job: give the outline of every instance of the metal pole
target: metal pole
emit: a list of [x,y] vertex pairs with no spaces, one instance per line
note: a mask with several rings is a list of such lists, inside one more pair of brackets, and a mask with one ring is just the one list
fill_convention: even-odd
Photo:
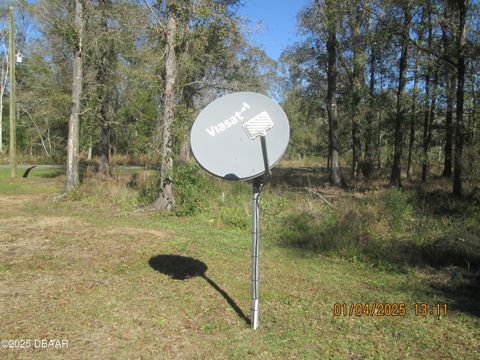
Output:
[[259,197],[260,193],[261,177],[253,179],[252,190],[252,258],[251,281],[251,289],[252,293],[251,300],[251,325],[252,329],[257,330],[259,323],[259,239],[259,233],[260,229],[259,222]]
[[15,129],[16,125],[16,111],[15,88],[15,61],[14,57],[15,53],[14,32],[14,9],[11,5],[9,9],[10,17],[9,49],[10,73],[10,83],[9,106],[9,116],[10,120],[9,124],[10,128],[9,135],[10,133],[9,161],[11,168],[11,177],[16,177],[16,172],[17,168],[15,155],[16,147],[16,133]]

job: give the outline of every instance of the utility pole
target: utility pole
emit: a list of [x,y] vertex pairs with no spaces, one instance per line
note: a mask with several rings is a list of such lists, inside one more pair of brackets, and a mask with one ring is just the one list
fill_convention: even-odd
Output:
[[16,149],[16,107],[15,92],[16,88],[15,81],[15,61],[14,57],[15,53],[14,32],[14,9],[11,5],[9,9],[10,19],[9,48],[10,74],[10,84],[9,107],[10,142],[9,155],[9,161],[11,169],[11,177],[16,177],[17,167],[15,155]]

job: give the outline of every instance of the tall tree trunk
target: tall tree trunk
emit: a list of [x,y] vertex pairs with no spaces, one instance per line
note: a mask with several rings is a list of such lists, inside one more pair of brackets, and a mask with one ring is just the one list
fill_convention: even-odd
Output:
[[[180,147],[178,157],[178,162],[184,164],[188,163],[190,160],[190,138],[187,131],[185,124],[178,124],[182,127],[181,132],[180,143]],[[188,116],[192,116],[195,109],[194,98],[197,93],[194,87],[184,87],[182,91],[183,102],[184,102]],[[194,81],[193,77],[190,81]]]
[[426,115],[425,132],[424,136],[423,153],[422,176],[422,182],[426,183],[428,175],[429,169],[429,152],[432,135],[432,127],[435,115],[438,84],[438,69],[436,69],[434,74],[433,81],[433,85],[431,93],[431,97],[430,106],[428,110],[428,115]]
[[466,31],[466,16],[468,4],[468,0],[456,0],[454,4],[458,13],[457,44],[457,80],[456,103],[456,121],[455,144],[455,156],[453,180],[453,194],[456,196],[462,196],[462,160],[464,140],[464,126],[463,122],[464,108],[464,90],[465,68],[465,59]]
[[110,158],[110,126],[108,122],[103,122],[105,118],[103,117],[106,115],[102,115],[101,121],[102,120],[101,126],[100,137],[100,153],[99,166],[98,171],[102,178],[105,179],[111,175],[110,170],[109,162]]
[[101,131],[100,146],[99,172],[102,177],[106,178],[110,176],[110,141],[111,123],[114,117],[113,100],[113,83],[112,79],[114,56],[113,42],[109,35],[108,18],[109,20],[111,9],[111,0],[101,0],[101,19],[100,23],[102,40],[100,42],[100,56],[97,73],[97,81],[99,86],[100,104],[99,119]]
[[2,66],[1,70],[0,85],[0,154],[4,153],[3,152],[3,99],[5,92],[5,88],[7,81],[9,64],[8,63],[6,55],[4,59],[2,62],[1,66]]
[[[422,174],[421,178],[422,184],[426,182],[427,173],[428,141],[429,132],[430,112],[430,92],[431,70],[431,58],[428,54],[425,77],[425,93],[424,116],[423,132],[422,153]],[[432,46],[432,39],[433,35],[432,28],[432,21],[431,2],[432,1],[428,0],[424,9],[424,14],[426,13],[426,20],[424,16],[422,16],[422,20],[426,21],[428,28],[428,32],[427,49],[431,50]]]
[[412,101],[412,113],[410,119],[410,127],[409,144],[407,166],[407,176],[408,180],[412,180],[413,168],[413,152],[415,140],[415,128],[417,112],[418,83],[418,76],[419,54],[417,49],[415,56],[414,81]]
[[343,186],[344,181],[340,171],[339,160],[339,149],[337,129],[338,127],[337,112],[336,91],[337,67],[336,63],[337,59],[336,50],[337,45],[336,32],[336,12],[334,0],[326,0],[327,12],[328,31],[327,50],[328,54],[327,67],[327,77],[328,79],[326,105],[327,109],[329,126],[329,147],[331,152],[330,171],[330,183],[334,186]]
[[[453,138],[453,104],[456,78],[453,69],[450,64],[444,64],[445,91],[447,108],[446,106],[445,127],[444,163],[442,175],[444,177],[450,178],[452,175],[452,160]],[[441,21],[443,49],[443,54],[445,58],[453,57],[453,53],[452,48],[454,36],[450,28],[447,24],[451,24],[453,19],[451,8],[446,2],[444,5],[444,21]]]
[[[477,96],[475,87],[476,65],[473,60],[470,62],[470,70],[466,70],[469,74],[469,79],[470,87],[469,91],[470,95],[470,108],[466,111],[468,111],[468,121],[465,129],[464,138],[464,142],[465,146],[470,147],[474,146],[476,122],[476,115],[477,101]],[[469,151],[465,160],[468,165],[468,171],[473,174],[477,169],[478,165],[477,161],[477,156],[473,151]]]
[[382,165],[382,158],[381,154],[382,148],[382,131],[381,127],[382,127],[381,123],[383,118],[382,111],[380,111],[378,117],[377,139],[376,158],[377,164],[377,168],[380,172]]
[[352,6],[349,22],[350,20],[350,24],[352,37],[353,61],[352,92],[351,106],[352,128],[352,171],[351,176],[353,187],[356,188],[357,179],[359,174],[359,168],[361,155],[360,130],[360,117],[361,113],[360,108],[361,97],[364,80],[365,62],[365,51],[362,43],[360,40],[360,29],[362,16],[361,5],[359,1],[356,1]]
[[177,20],[174,0],[167,0],[167,23],[165,31],[166,50],[165,63],[165,86],[164,97],[162,135],[161,158],[160,181],[160,190],[159,195],[153,205],[155,209],[162,211],[172,211],[174,204],[174,197],[172,185],[173,157],[172,144],[171,127],[174,119],[175,99],[175,85],[177,72],[177,68],[175,48],[175,41],[177,25]]
[[82,46],[85,23],[83,6],[85,0],[75,0],[75,15],[74,24],[77,42],[75,45],[73,61],[72,99],[71,115],[69,119],[68,130],[67,153],[66,175],[65,182],[65,191],[70,191],[79,185],[79,115],[81,106],[83,71],[82,50]]
[[87,161],[91,161],[92,159],[92,140],[90,137],[89,144],[87,154]]
[[14,10],[13,6],[9,6],[9,13],[10,26],[9,33],[9,63],[10,75],[9,114],[9,160],[11,172],[11,177],[16,177],[17,170],[16,155],[16,102],[15,98],[16,92],[15,67],[14,52],[15,54],[15,39],[14,32],[15,34],[14,19]]
[[477,119],[478,109],[478,87],[475,87],[475,81],[473,81],[474,74],[473,71],[473,67],[474,65],[472,61],[472,72],[471,77],[472,75],[471,86],[471,91],[473,99],[473,110],[471,114],[472,119],[471,123],[470,132],[471,136],[470,140],[471,144],[475,144],[476,138]]
[[405,97],[406,75],[408,55],[408,43],[411,19],[411,11],[409,3],[405,4],[403,9],[404,13],[404,21],[401,48],[401,54],[399,64],[399,78],[397,94],[396,114],[394,140],[394,152],[393,161],[390,179],[390,186],[401,187],[401,161],[403,149],[403,125],[405,117]]
[[448,74],[446,76],[446,99],[447,103],[445,123],[445,135],[444,158],[444,167],[443,171],[442,176],[450,178],[452,175],[452,159],[453,137],[453,104],[455,84],[455,77]]
[[[380,171],[382,167],[382,153],[383,141],[382,143],[383,135],[382,131],[383,123],[382,125],[383,119],[383,112],[381,106],[378,113],[378,118],[376,132],[376,151],[375,155],[377,164],[377,169]],[[380,85],[379,93],[383,95],[384,89],[384,78],[383,73],[379,72],[380,77],[379,81]],[[380,53],[376,55],[382,58]]]
[[375,71],[376,59],[374,46],[372,45],[370,49],[370,68],[369,91],[369,110],[366,119],[365,142],[365,151],[364,158],[363,175],[367,178],[369,178],[373,169],[373,165],[374,157],[372,145],[373,139],[373,120],[375,116]]

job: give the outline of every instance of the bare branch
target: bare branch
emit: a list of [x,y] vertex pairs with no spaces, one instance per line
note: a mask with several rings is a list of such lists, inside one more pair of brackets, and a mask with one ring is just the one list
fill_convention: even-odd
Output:
[[317,196],[322,200],[328,205],[334,208],[336,208],[336,206],[329,201],[321,194],[317,191],[313,190],[312,188],[306,187],[305,186],[305,190],[310,194]]
[[143,1],[147,7],[153,15],[156,20],[158,24],[162,29],[163,32],[165,32],[165,28],[164,25],[159,18],[151,6],[147,1],[148,0],[143,0]]
[[42,132],[35,121],[34,120],[32,116],[27,109],[20,104],[19,104],[21,109],[25,112],[31,121],[34,125],[37,130],[39,136],[44,150],[48,158],[49,156],[50,158],[50,154],[48,151],[45,143],[44,140]]
[[16,0],[16,3],[22,7],[23,8],[29,11],[32,11],[38,16],[55,27],[57,24],[56,20],[53,16],[54,20],[53,21],[42,13],[36,11],[34,7],[30,4],[23,0]]

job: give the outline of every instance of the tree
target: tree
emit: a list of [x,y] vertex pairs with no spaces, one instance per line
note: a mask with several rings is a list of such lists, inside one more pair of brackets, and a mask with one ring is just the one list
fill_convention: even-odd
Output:
[[16,177],[17,168],[16,159],[16,121],[17,103],[15,99],[16,91],[15,68],[15,62],[14,58],[15,52],[15,43],[14,34],[15,30],[14,23],[14,9],[11,5],[9,9],[10,17],[9,48],[9,67],[10,71],[9,82],[10,87],[9,92],[9,115],[10,121],[9,125],[10,129],[9,140],[10,144],[9,149],[9,161],[11,168],[11,177]]
[[419,52],[418,48],[415,53],[414,78],[414,83],[412,91],[412,108],[410,116],[410,124],[409,145],[408,149],[407,172],[407,177],[410,181],[412,179],[413,167],[413,153],[415,141],[415,128],[417,117],[417,99],[419,90],[418,87],[418,82]]
[[[444,61],[443,67],[444,71],[445,86],[446,104],[445,127],[444,163],[442,175],[444,177],[450,178],[452,175],[452,160],[453,138],[453,102],[455,94],[455,79],[454,66],[450,63]],[[451,14],[448,8],[448,4],[444,4],[443,15],[443,20],[441,23],[442,32],[443,52],[444,58],[453,58],[453,50],[452,46],[454,37],[448,25],[452,22]]]
[[177,26],[177,5],[175,0],[167,0],[166,5],[166,26],[164,31],[165,39],[165,81],[163,109],[163,121],[161,139],[162,139],[161,152],[160,185],[160,193],[153,205],[156,210],[169,211],[173,209],[174,203],[174,197],[172,185],[173,157],[171,127],[174,119],[175,103],[175,90],[177,71],[177,65],[175,45]]
[[114,46],[108,23],[112,9],[112,4],[111,0],[100,0],[100,25],[99,44],[98,49],[99,53],[99,57],[97,65],[97,74],[96,78],[99,91],[99,109],[98,113],[99,117],[100,133],[100,149],[99,172],[104,178],[110,175],[109,157],[110,153],[110,145],[111,127],[114,117],[114,100],[115,102],[113,77],[116,59],[116,55],[114,51]]
[[464,123],[463,119],[464,113],[464,94],[465,72],[465,53],[467,30],[466,23],[467,11],[469,4],[469,0],[450,0],[449,2],[452,9],[457,16],[456,40],[457,52],[457,79],[456,102],[456,120],[455,143],[454,171],[453,178],[453,194],[456,196],[462,196],[462,160],[464,141]]
[[81,107],[83,72],[83,41],[85,24],[84,11],[84,2],[89,0],[75,0],[74,5],[74,37],[72,92],[72,101],[71,112],[68,125],[67,160],[66,166],[65,189],[66,192],[71,191],[79,185],[79,151],[80,121],[79,119]]
[[[373,130],[373,124],[376,112],[375,105],[375,92],[377,53],[377,51],[373,33],[371,28],[370,30],[369,43],[370,47],[369,66],[369,86],[368,107],[368,111],[366,116],[365,137],[364,160],[364,164],[362,168],[362,173],[368,180],[374,167]],[[371,22],[369,22],[369,26],[371,26]]]
[[[339,25],[342,21],[344,12],[342,5],[329,0],[325,1],[316,0],[313,4],[305,7],[299,15],[300,26],[307,35],[304,42],[297,44],[286,51],[282,57],[284,63],[287,67],[290,82],[294,84],[291,88],[288,99],[296,99],[292,91],[297,93],[305,101],[319,104],[315,106],[304,104],[298,109],[306,119],[301,124],[308,123],[310,128],[292,129],[292,134],[295,139],[297,132],[308,131],[322,134],[323,122],[327,123],[328,136],[326,140],[327,146],[316,146],[320,151],[324,148],[328,149],[328,159],[327,163],[330,183],[335,186],[344,186],[345,182],[340,170],[339,118],[337,97],[338,93],[337,88],[339,71],[337,65],[339,58],[339,41],[337,36]],[[315,131],[310,127],[314,124],[316,125]],[[320,135],[318,140],[322,141]]]
[[[5,93],[5,89],[8,81],[9,71],[9,66],[8,55],[6,47],[6,29],[0,29],[0,47],[1,45],[0,53],[2,56],[0,67],[0,154],[4,153],[3,152],[3,100]],[[0,9],[0,11],[4,9]]]
[[[432,67],[430,54],[428,53],[425,76],[425,95],[424,114],[423,133],[422,174],[422,182],[425,183],[427,178],[428,156],[428,151],[431,128],[430,107],[431,96],[430,88]],[[427,51],[431,51],[432,47],[433,35],[432,15],[431,0],[427,0],[424,11],[424,18],[428,29],[427,44]]]
[[411,13],[411,6],[408,1],[407,1],[402,4],[403,18],[403,24],[401,40],[401,52],[399,62],[399,69],[397,95],[394,141],[394,152],[392,168],[390,178],[390,186],[399,187],[401,186],[401,161],[403,149],[403,130],[406,108],[405,93],[407,64],[408,57],[409,37],[410,25],[412,16]]
[[444,177],[450,178],[452,175],[452,160],[453,138],[453,105],[455,85],[455,76],[446,73],[445,77],[446,83],[446,99],[447,105],[445,119],[445,134],[444,157],[444,165],[442,175]]
[[328,115],[329,131],[329,147],[330,169],[330,181],[333,186],[338,186],[343,185],[343,179],[340,172],[339,159],[338,128],[338,114],[336,97],[337,75],[337,69],[336,65],[337,59],[337,40],[336,36],[337,28],[337,18],[334,1],[330,0],[326,0],[327,34],[327,42],[326,46],[328,55],[327,66],[327,89],[326,106]]
[[[262,82],[271,73],[265,65],[265,54],[254,47],[248,45],[239,29],[238,21],[230,10],[230,6],[236,5],[237,1],[209,0],[196,1],[186,0],[166,1],[164,12],[164,21],[155,15],[161,28],[165,46],[165,60],[162,74],[165,80],[162,95],[163,100],[162,104],[163,116],[156,122],[162,126],[156,135],[161,138],[160,161],[160,184],[159,195],[153,205],[156,210],[170,211],[174,206],[173,179],[174,160],[186,157],[188,145],[187,131],[195,113],[201,105],[228,90],[247,90],[264,89]],[[161,2],[157,2],[157,9],[161,8]],[[264,71],[264,76],[259,76],[260,71]],[[151,12],[154,13],[154,9],[150,6]]]
[[352,182],[355,189],[358,176],[361,154],[360,127],[362,115],[361,105],[362,95],[364,88],[364,84],[365,62],[366,58],[365,51],[365,42],[361,33],[365,16],[363,9],[365,8],[365,2],[361,0],[355,0],[348,3],[349,8],[348,13],[351,38],[351,45],[353,56],[353,67],[351,77],[352,88],[351,89],[351,107],[352,129]]

